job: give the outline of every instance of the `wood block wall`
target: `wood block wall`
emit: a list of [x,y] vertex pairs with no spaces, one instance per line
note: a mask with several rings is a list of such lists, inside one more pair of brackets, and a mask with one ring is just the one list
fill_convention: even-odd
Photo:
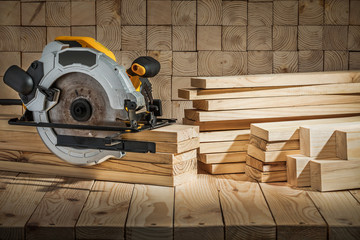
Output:
[[[175,117],[181,120],[184,108],[189,108],[192,103],[179,99],[177,92],[178,88],[190,87],[190,78],[194,76],[254,74],[288,72],[329,71],[336,70],[360,69],[360,0],[182,0],[20,0],[0,1],[0,77],[9,66],[16,63],[26,69],[32,61],[39,58],[43,47],[59,35],[78,35],[94,37],[114,52],[119,63],[128,67],[135,58],[141,55],[150,55],[159,60],[162,66],[159,76],[152,79],[154,96],[163,99],[165,117]],[[0,98],[17,98],[15,94],[0,81]]]

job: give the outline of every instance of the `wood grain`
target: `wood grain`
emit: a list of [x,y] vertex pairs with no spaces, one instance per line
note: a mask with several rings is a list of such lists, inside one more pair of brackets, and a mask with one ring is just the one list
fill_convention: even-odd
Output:
[[0,51],[20,51],[21,47],[20,42],[20,36],[21,30],[20,32],[20,27],[12,26],[0,26]]
[[196,76],[197,74],[197,53],[195,52],[174,52],[173,55],[173,75],[176,76]]
[[357,9],[359,9],[360,8],[360,4],[359,1],[355,0],[350,0],[350,4],[349,11],[350,9],[349,21],[350,25],[360,25],[360,16]]
[[[316,207],[308,196],[305,191],[293,189],[289,187],[284,183],[261,183],[260,185],[264,195],[271,210],[275,221],[277,225],[277,239],[289,239],[290,237],[296,239],[313,238],[326,238],[327,234],[327,226]],[[300,235],[295,235],[301,233]]]
[[[229,51],[246,51],[247,41],[247,34],[246,27],[244,26],[222,26],[222,50]],[[238,2],[241,3],[243,2]]]
[[251,26],[271,26],[273,23],[273,5],[272,3],[260,2],[259,3],[255,2],[249,2],[248,5],[248,25]]
[[323,26],[298,26],[298,49],[301,50],[322,50],[323,48]]
[[174,239],[197,239],[201,238],[212,239],[222,239],[224,235],[224,228],[223,224],[220,204],[218,196],[218,192],[214,178],[208,175],[198,174],[197,180],[177,187],[175,191],[174,226]]
[[0,25],[20,25],[20,14],[21,16],[20,2],[16,1],[3,1],[0,7]]
[[324,51],[324,71],[332,71],[347,70],[349,65],[348,63],[349,55],[347,51]]
[[245,162],[245,160],[247,153],[245,152],[227,152],[223,153],[212,153],[198,154],[198,160],[206,164],[226,163],[232,163],[241,162]]
[[273,5],[274,25],[298,25],[298,2],[296,1],[274,1]]
[[198,51],[198,76],[218,76],[222,75],[222,52],[220,51]]
[[171,32],[171,27],[169,26],[148,26],[147,29],[147,50],[171,50],[171,43],[172,45],[171,36],[172,36]]
[[220,0],[198,0],[197,3],[197,25],[221,25],[222,21],[222,1]]
[[152,93],[154,98],[156,99],[167,100],[171,100],[171,76],[167,75],[158,75],[154,77],[150,79],[149,78],[151,85],[152,83]]
[[221,26],[198,26],[197,29],[197,50],[221,50]]
[[297,140],[285,141],[273,142],[269,142],[267,141],[252,135],[251,134],[249,144],[250,144],[264,151],[272,151],[291,150],[296,150],[300,149],[300,142]]
[[229,163],[211,164],[207,164],[200,162],[199,163],[199,168],[211,174],[227,174],[244,173],[245,171],[245,167],[246,163],[245,162],[239,163],[240,162],[234,163]]
[[135,185],[127,218],[126,223],[126,239],[171,239],[173,235],[173,219],[174,197],[174,188],[155,186],[139,185]]
[[94,181],[92,180],[83,180],[72,178],[58,178],[52,189],[49,189],[41,200],[36,209],[27,223],[26,228],[26,237],[29,239],[70,239],[75,237],[75,225],[79,217]]
[[90,193],[79,218],[76,225],[76,238],[81,239],[116,239],[124,236],[124,230],[130,202],[134,186],[133,184],[118,183],[112,182],[96,181],[92,188]]
[[299,51],[299,72],[310,72],[323,71],[323,51]]
[[[248,74],[259,74],[272,73],[273,63],[273,55],[271,51],[249,51],[247,52],[248,58],[248,65],[247,70],[248,68]],[[250,41],[249,37],[247,41]]]
[[245,140],[243,141],[238,141],[218,142],[214,142],[200,143],[199,153],[207,153],[226,152],[233,152],[246,151],[249,141]]
[[248,70],[247,69],[247,56],[246,52],[239,52],[227,51],[222,53],[222,72],[224,76],[242,75],[247,74]]
[[145,42],[146,36],[146,26],[122,26],[121,33],[121,49],[124,50],[136,50],[140,51],[142,50],[146,50],[146,40]]
[[0,229],[1,238],[12,239],[22,239],[25,234],[25,225],[32,214],[47,191],[52,187],[56,180],[54,176],[32,175],[23,173],[18,175],[11,185],[7,186],[7,189],[2,193],[2,197],[0,203],[1,214],[0,221],[1,224]]
[[103,26],[99,25],[98,27],[97,25],[97,40],[103,44],[105,46],[111,50],[121,50],[121,26],[111,26],[113,25],[107,26]]
[[246,160],[246,164],[251,167],[263,172],[284,171],[285,169],[286,171],[287,163],[285,162],[265,163],[265,162],[260,161],[257,159],[248,155],[247,154]]
[[160,72],[157,74],[162,75],[172,75],[173,56],[173,52],[171,51],[147,51],[147,56],[150,56],[157,60],[160,64],[161,65]]
[[201,143],[205,142],[209,142],[228,141],[233,141],[248,140],[250,136],[250,130],[234,130],[232,131],[219,131],[205,132],[201,132],[199,136],[200,137],[200,141]]
[[223,1],[222,6],[222,25],[225,26],[230,26],[239,25],[246,26],[247,24],[247,7],[248,5],[246,1]]
[[[71,21],[70,10],[71,6],[70,2],[47,2],[46,5],[46,11],[45,20],[46,26],[70,26]],[[107,1],[100,1],[98,5],[102,6],[102,4]],[[98,15],[101,19],[102,14],[98,14]]]
[[324,2],[323,0],[299,0],[299,24],[302,25],[321,25],[323,24]]
[[[13,65],[21,65],[21,57],[20,52],[0,52],[0,76],[3,76],[8,68]],[[0,88],[1,97],[4,98],[8,98],[8,96],[13,95],[13,96],[17,95],[17,93],[9,87],[2,81],[2,77],[1,77]],[[20,98],[17,96],[13,98]]]
[[360,131],[352,130],[338,131],[338,129],[335,133],[336,145],[336,156],[341,159],[348,160],[360,160]]
[[245,170],[245,174],[250,177],[254,179],[259,182],[284,182],[287,180],[286,171],[282,171],[264,172],[260,171],[248,165],[246,165]]
[[353,70],[356,69],[354,70],[360,69],[360,53],[358,52],[349,52],[349,70]]
[[146,25],[146,0],[122,0],[121,3],[121,24],[124,25]]
[[107,25],[120,25],[121,23],[121,1],[119,0],[108,0],[104,1],[98,1],[96,4],[96,25],[106,26]]
[[21,32],[21,51],[26,52],[38,52],[42,51],[46,44],[46,28],[44,27],[22,27]]
[[360,50],[360,44],[358,40],[360,37],[360,26],[349,26],[348,43],[348,49],[351,50]]
[[[195,51],[196,49],[196,27],[192,26],[173,26],[172,29],[172,50],[175,51]],[[179,2],[173,2],[173,4],[176,3],[181,3]],[[191,3],[193,2],[189,2],[183,1],[187,3]]]
[[249,179],[243,175],[227,175],[217,177],[217,182],[225,227],[225,239],[274,239],[276,234],[276,227],[270,211],[259,186],[255,181],[249,181]]
[[298,48],[298,38],[297,40],[298,32],[298,28],[295,26],[273,26],[273,36],[272,34],[273,42],[273,50],[277,51],[279,50],[283,51],[287,51],[291,50],[296,51]]
[[[74,26],[72,27],[71,28],[71,35],[74,36],[88,36],[94,38],[96,38],[96,27],[94,26]],[[121,58],[117,58],[117,60],[121,60]]]
[[121,51],[121,61],[120,61],[123,66],[127,69],[131,66],[132,62],[137,58],[141,56],[146,56],[147,52],[145,51]]
[[287,161],[286,165],[287,169],[287,179],[288,183],[292,186],[299,187],[310,187],[311,183],[310,178],[311,178],[310,171],[310,162],[311,158],[308,157],[303,155],[298,154],[296,155],[288,155],[287,157]]
[[283,162],[287,160],[287,155],[298,154],[300,153],[300,150],[290,150],[276,151],[272,151],[270,152],[264,151],[252,145],[248,145],[248,155],[249,155],[261,161],[266,162]]
[[173,101],[171,102],[172,106],[172,113],[171,117],[177,119],[177,123],[183,123],[182,120],[184,116],[184,109],[192,108],[191,107],[191,101]]
[[248,31],[247,40],[248,44],[247,46],[247,50],[272,50],[272,28],[267,26],[248,26]]
[[24,26],[45,26],[45,2],[30,2],[28,3],[22,3],[21,6],[21,25]]
[[324,26],[324,34],[323,38],[324,44],[324,50],[347,50],[348,38],[348,27],[346,26]]
[[298,52],[294,51],[289,51],[285,52],[279,51],[274,51],[273,54],[273,72],[276,73],[285,73],[298,72]]
[[187,26],[192,25],[190,26],[196,25],[196,20],[197,16],[196,9],[196,2],[194,1],[172,1],[172,24],[175,25]]
[[325,0],[324,23],[328,25],[348,25],[349,23],[349,1],[335,0]]
[[69,36],[70,34],[70,27],[47,27],[46,30],[47,38],[46,36],[47,42],[48,43],[49,43],[55,40],[56,37],[61,36]]
[[96,21],[95,22],[96,17],[96,13],[95,2],[93,1],[88,2],[78,1],[72,1],[71,4],[71,25],[95,25]]
[[360,232],[360,222],[358,217],[360,214],[360,207],[357,201],[353,198],[349,192],[336,192],[322,193],[314,191],[308,191],[307,193],[310,197],[327,223],[329,228],[329,238],[334,239],[338,238],[355,239],[359,236]]
[[171,1],[148,1],[147,4],[147,25],[171,25],[172,21],[172,14],[171,16],[172,5]]

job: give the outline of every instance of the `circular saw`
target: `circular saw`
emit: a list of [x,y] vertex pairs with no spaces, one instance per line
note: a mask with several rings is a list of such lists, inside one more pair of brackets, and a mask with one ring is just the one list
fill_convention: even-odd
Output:
[[65,36],[57,38],[52,42],[45,46],[40,60],[34,61],[26,72],[16,65],[9,67],[4,76],[4,83],[19,93],[21,102],[26,110],[24,115],[20,118],[10,119],[9,124],[37,127],[38,132],[45,145],[56,155],[67,162],[78,165],[91,165],[100,163],[111,157],[121,158],[128,152],[156,152],[156,144],[152,142],[133,141],[121,139],[121,134],[136,132],[152,129],[174,123],[175,119],[158,118],[162,115],[162,107],[161,100],[153,99],[151,82],[147,79],[155,76],[160,71],[160,65],[157,60],[146,56],[135,59],[130,68],[126,69],[118,64],[113,53],[94,39],[87,37],[71,37]]

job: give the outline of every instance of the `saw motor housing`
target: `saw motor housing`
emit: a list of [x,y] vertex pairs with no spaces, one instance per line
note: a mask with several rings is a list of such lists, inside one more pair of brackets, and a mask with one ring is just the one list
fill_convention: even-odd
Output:
[[[4,82],[18,92],[26,111],[23,119],[30,115],[45,145],[55,154],[64,160],[73,164],[82,165],[91,165],[100,163],[111,157],[121,158],[125,153],[124,149],[145,152],[149,150],[144,142],[138,143],[146,149],[142,149],[136,142],[128,143],[119,140],[114,142],[111,136],[97,135],[96,131],[85,131],[86,127],[93,129],[88,125],[95,124],[123,128],[124,130],[112,136],[121,136],[122,133],[142,130],[156,127],[162,112],[160,100],[153,99],[151,85],[147,78],[155,76],[160,71],[160,64],[154,59],[150,57],[141,57],[134,61],[131,68],[127,70],[116,62],[115,56],[103,46],[91,38],[77,37],[59,37],[45,47],[40,60],[34,61],[26,72],[16,66],[10,67],[5,74]],[[85,129],[73,130],[69,126],[74,124],[85,125]],[[73,136],[62,136],[80,132],[79,137]],[[71,120],[64,120],[61,115],[62,110],[65,116]],[[81,90],[71,89],[72,84]],[[101,102],[99,95],[104,95]],[[107,138],[93,138],[97,136],[105,137]],[[102,107],[107,111],[99,111]],[[64,101],[70,101],[66,105]],[[66,130],[60,130],[62,126]],[[65,89],[71,93],[66,93]],[[64,143],[59,144],[60,140]],[[118,146],[114,148],[117,142]],[[154,151],[154,147],[150,148]]]

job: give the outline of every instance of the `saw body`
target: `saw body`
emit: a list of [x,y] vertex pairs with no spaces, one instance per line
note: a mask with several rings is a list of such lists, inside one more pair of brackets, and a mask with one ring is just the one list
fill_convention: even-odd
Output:
[[60,37],[45,47],[41,57],[38,61],[33,62],[26,72],[16,66],[10,67],[4,77],[4,82],[18,92],[26,111],[22,118],[9,121],[10,124],[36,126],[39,134],[46,146],[55,154],[69,163],[80,165],[91,165],[100,163],[111,157],[121,158],[126,151],[145,152],[155,152],[155,144],[151,143],[121,140],[121,133],[135,132],[153,128],[172,123],[173,120],[156,118],[161,115],[161,101],[152,98],[151,85],[145,77],[153,77],[158,73],[160,66],[156,60],[149,57],[143,57],[134,61],[131,68],[127,70],[116,62],[115,56],[103,46],[91,38],[67,37]]

